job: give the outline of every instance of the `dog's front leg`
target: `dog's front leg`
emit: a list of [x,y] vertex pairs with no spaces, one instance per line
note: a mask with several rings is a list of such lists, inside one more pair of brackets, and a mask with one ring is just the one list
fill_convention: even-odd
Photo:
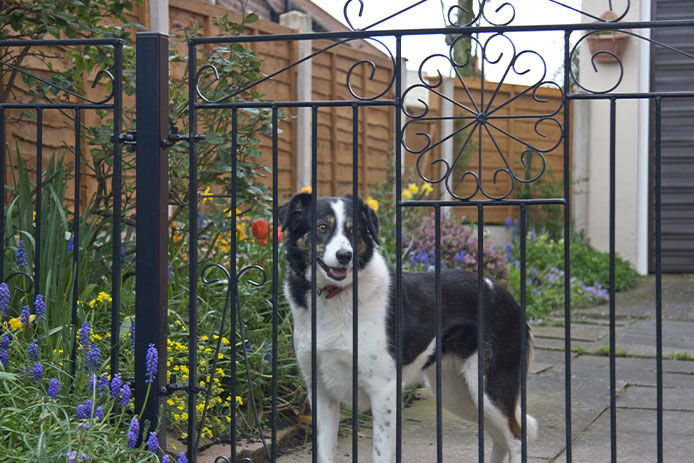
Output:
[[314,410],[312,427],[314,432],[317,432],[317,447],[318,461],[321,463],[333,463],[336,451],[339,420],[339,402],[328,395],[328,394],[319,382],[318,387],[318,394],[316,400],[316,410]]
[[390,381],[372,390],[371,399],[371,405],[373,420],[373,463],[391,463],[395,461],[396,405],[396,389],[394,381]]

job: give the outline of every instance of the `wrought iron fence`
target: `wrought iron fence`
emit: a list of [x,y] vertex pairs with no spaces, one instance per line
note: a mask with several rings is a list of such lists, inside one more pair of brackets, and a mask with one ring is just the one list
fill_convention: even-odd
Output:
[[[661,104],[669,98],[694,98],[694,91],[660,92],[618,92],[626,70],[616,52],[598,50],[589,59],[609,56],[620,70],[614,83],[597,90],[584,87],[571,68],[580,43],[603,31],[616,31],[675,53],[685,53],[640,33],[655,28],[694,27],[694,20],[624,22],[630,5],[607,20],[553,0],[597,22],[567,25],[514,25],[515,7],[508,2],[493,10],[489,2],[479,2],[467,22],[456,23],[454,6],[447,14],[448,27],[415,30],[382,30],[375,27],[386,21],[426,5],[420,0],[358,30],[353,25],[351,0],[345,3],[345,18],[353,31],[266,36],[191,38],[188,42],[188,131],[182,136],[170,130],[168,121],[168,38],[158,34],[137,34],[137,133],[122,134],[121,41],[50,40],[30,42],[0,41],[0,47],[98,45],[113,47],[113,71],[100,71],[95,80],[107,75],[113,88],[108,96],[97,102],[76,93],[66,92],[76,101],[55,103],[0,103],[0,174],[5,178],[7,110],[32,110],[36,117],[36,211],[34,289],[38,293],[43,276],[40,264],[42,203],[42,116],[48,110],[72,112],[75,158],[75,243],[79,244],[81,115],[85,111],[106,110],[113,113],[112,333],[119,333],[121,320],[121,148],[124,143],[137,144],[135,408],[144,407],[144,417],[166,429],[165,397],[183,391],[188,395],[187,449],[189,461],[195,462],[206,417],[197,420],[198,392],[207,392],[215,373],[201,384],[197,372],[199,285],[213,282],[209,274],[217,268],[228,286],[220,323],[219,340],[228,331],[231,359],[237,359],[237,345],[245,342],[242,312],[238,287],[240,276],[252,270],[260,271],[265,283],[267,268],[233,266],[238,247],[232,231],[229,269],[199,261],[198,202],[213,196],[228,202],[229,211],[237,208],[237,132],[241,112],[251,110],[269,113],[271,153],[272,222],[277,225],[281,198],[279,197],[278,167],[279,120],[283,111],[306,107],[311,125],[311,214],[315,224],[318,189],[318,161],[317,162],[319,110],[334,107],[350,109],[352,118],[352,198],[354,220],[353,247],[357,248],[359,178],[359,116],[369,107],[391,107],[394,120],[395,202],[395,336],[394,361],[396,365],[395,460],[402,461],[403,304],[403,211],[424,208],[434,212],[436,250],[434,255],[437,461],[442,461],[441,215],[448,209],[467,208],[476,212],[477,254],[484,255],[485,209],[513,205],[520,213],[520,306],[525,321],[527,271],[526,266],[529,209],[557,205],[564,209],[564,383],[565,461],[573,460],[570,254],[572,201],[569,133],[570,101],[605,100],[610,104],[609,194],[610,294],[609,364],[610,366],[611,461],[617,461],[616,346],[615,342],[616,103],[630,98],[651,102],[654,111],[654,242],[655,242],[656,307],[657,339],[657,461],[663,461],[662,288],[661,286]],[[347,100],[257,101],[246,98],[245,92],[293,70],[327,50],[358,40],[370,40],[380,45],[392,62],[391,79],[385,88],[369,94],[351,81],[356,67],[376,65],[362,61],[355,63],[347,71],[345,85],[353,98]],[[188,384],[170,382],[166,364],[168,251],[168,218],[167,151],[174,142],[185,141],[188,145]],[[206,97],[201,81],[218,78],[225,70],[198,63],[199,50],[242,44],[328,39],[334,43],[221,97]],[[223,109],[230,113],[231,148],[228,195],[200,194],[197,170],[198,144],[204,139],[204,128],[198,133],[199,113]],[[528,133],[514,133],[502,125],[509,118],[501,110],[516,100],[497,102],[498,84],[485,81],[486,68],[503,64],[502,79],[538,71],[537,77],[523,93],[533,95],[539,106],[544,102],[534,94],[547,85],[563,92],[559,107],[513,116],[529,124],[542,143],[527,140]],[[420,133],[420,146],[405,144],[405,133],[416,121],[430,121],[426,102],[417,111],[405,106],[405,98],[416,90],[434,93],[454,104],[462,114],[450,117],[462,125],[453,132],[433,141],[431,134]],[[269,446],[266,446],[267,458],[274,462],[278,457],[278,307],[281,301],[279,227],[272,227],[272,394],[268,425],[271,433]],[[420,67],[419,82],[408,86],[403,77],[403,37],[445,34],[454,38],[447,55],[433,54]],[[563,74],[558,82],[548,77],[546,60],[535,50],[518,50],[509,34],[554,31],[562,36]],[[560,197],[516,199],[518,187],[540,181],[546,172],[545,153],[559,149],[564,161],[563,193]],[[352,461],[357,461],[359,377],[358,268],[353,266]],[[440,187],[441,196],[436,200],[409,200],[403,197],[403,158],[416,157],[420,179]],[[527,461],[527,331],[521,328],[520,461]],[[309,285],[312,340],[311,371],[315,372],[319,361],[317,352],[316,246],[315,226],[309,237],[313,257]],[[478,461],[485,461],[485,382],[482,373],[477,376]],[[160,351],[155,391],[146,401],[145,353],[151,343]],[[484,259],[477,259],[477,333],[485,333]],[[442,91],[443,72],[451,72],[464,88],[468,101],[454,101]],[[478,97],[468,87],[465,72],[477,58],[483,85]],[[465,132],[455,159],[437,155],[438,149],[448,139]],[[237,461],[236,404],[231,411],[230,454],[216,461]],[[503,167],[485,169],[481,143],[492,143]],[[454,54],[456,40],[470,40],[476,53],[462,63]],[[423,78],[424,64],[439,59],[438,76],[432,80]],[[118,372],[118,336],[112,336],[111,373]],[[320,427],[322,416],[316,416],[317,393],[310,398],[314,431]],[[475,143],[478,156],[462,166],[463,150]],[[77,331],[77,286],[73,291],[71,326]],[[230,396],[236,397],[236,361],[232,361]],[[440,174],[435,179],[424,174],[423,167],[440,166]],[[317,432],[312,433],[313,461],[319,461]],[[4,242],[5,205],[0,210],[0,239]],[[237,216],[232,212],[228,220],[229,230],[237,230]],[[477,372],[485,371],[485,356],[477,356]],[[477,352],[484,352],[484,335],[477,335]],[[517,149],[506,152],[500,139],[509,140]],[[310,390],[317,390],[317,374],[311,374]],[[507,187],[501,191],[497,187],[505,177]],[[531,170],[531,158],[541,166]]]

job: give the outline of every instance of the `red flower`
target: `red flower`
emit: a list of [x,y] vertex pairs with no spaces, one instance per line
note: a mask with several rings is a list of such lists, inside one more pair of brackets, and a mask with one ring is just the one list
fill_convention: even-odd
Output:
[[283,237],[283,233],[281,228],[282,227],[278,225],[278,243],[282,241]]
[[251,232],[253,236],[259,239],[264,239],[267,243],[267,238],[268,234],[269,226],[268,222],[264,219],[257,219],[251,223]]

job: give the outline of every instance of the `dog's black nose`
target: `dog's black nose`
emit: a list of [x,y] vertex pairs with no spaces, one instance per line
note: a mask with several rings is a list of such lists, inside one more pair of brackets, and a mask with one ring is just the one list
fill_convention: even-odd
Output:
[[336,257],[339,263],[343,265],[347,265],[351,260],[352,256],[352,252],[350,250],[346,250],[342,249],[343,250],[338,250],[336,253]]

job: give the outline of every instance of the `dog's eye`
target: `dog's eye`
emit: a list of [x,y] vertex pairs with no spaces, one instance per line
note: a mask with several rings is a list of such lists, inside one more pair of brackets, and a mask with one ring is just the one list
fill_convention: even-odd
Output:
[[323,233],[327,232],[328,228],[328,227],[325,223],[321,223],[320,225],[319,223],[317,228],[319,232]]

